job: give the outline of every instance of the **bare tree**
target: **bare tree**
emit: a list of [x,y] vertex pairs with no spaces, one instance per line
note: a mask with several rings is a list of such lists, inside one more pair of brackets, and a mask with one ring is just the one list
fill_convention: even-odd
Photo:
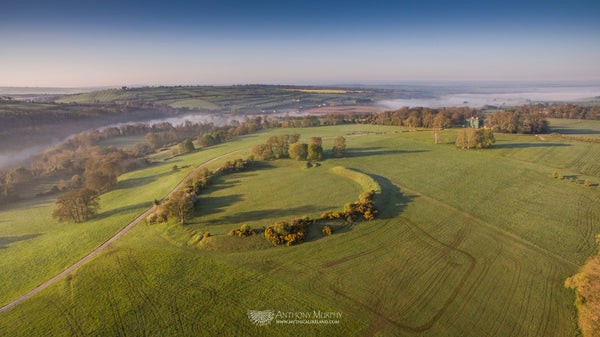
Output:
[[53,213],[52,216],[60,222],[72,222],[79,223],[84,222],[96,215],[99,207],[97,199],[98,195],[98,191],[88,188],[81,189],[70,191],[58,197],[56,203],[58,207]]

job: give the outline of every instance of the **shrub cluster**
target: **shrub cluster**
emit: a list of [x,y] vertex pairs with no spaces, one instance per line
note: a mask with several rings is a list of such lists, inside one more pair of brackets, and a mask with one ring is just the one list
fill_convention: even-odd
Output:
[[265,238],[275,245],[285,244],[288,246],[302,242],[306,236],[309,226],[315,222],[307,217],[303,217],[292,220],[291,224],[285,221],[280,221],[268,227],[265,231]]
[[375,194],[375,190],[371,190],[360,194],[359,201],[346,205],[343,211],[339,212],[335,212],[329,211],[321,215],[320,219],[327,220],[341,219],[345,219],[349,221],[353,221],[357,219],[362,216],[369,221],[374,220],[378,213],[378,211],[375,207],[372,200]]
[[332,229],[328,226],[324,226],[322,230],[323,235],[331,235],[332,233]]
[[249,225],[245,224],[238,229],[234,229],[229,232],[229,235],[235,235],[241,237],[245,237],[259,233],[259,229],[252,229]]
[[249,168],[251,165],[252,160],[250,158],[245,160],[244,160],[240,158],[233,161],[228,161],[219,168],[215,173],[218,174],[228,174],[236,172],[241,172]]
[[579,184],[583,183],[585,186],[589,187],[594,186],[591,180],[587,179],[586,179],[582,181],[574,177],[564,176],[556,171],[555,170],[552,174],[552,177],[556,179],[563,180],[567,180],[571,182]]
[[457,147],[464,149],[475,149],[490,148],[495,142],[495,140],[492,129],[464,129],[457,137],[455,143]]

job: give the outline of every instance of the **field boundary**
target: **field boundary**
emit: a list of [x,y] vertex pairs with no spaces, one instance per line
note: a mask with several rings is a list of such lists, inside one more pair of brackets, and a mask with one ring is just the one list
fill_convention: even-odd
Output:
[[345,177],[359,184],[363,188],[365,192],[373,190],[378,194],[380,194],[382,190],[380,185],[372,178],[368,175],[357,170],[352,169],[340,166],[336,166],[331,169],[335,174]]

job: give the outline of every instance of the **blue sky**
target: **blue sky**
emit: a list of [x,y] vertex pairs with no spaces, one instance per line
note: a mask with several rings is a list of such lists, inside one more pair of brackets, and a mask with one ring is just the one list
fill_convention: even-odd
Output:
[[0,14],[0,86],[67,86],[217,84],[246,83],[366,83],[408,81],[515,80],[537,81],[552,80],[600,80],[600,2],[591,0],[549,1],[431,1],[229,1],[59,1],[4,0]]

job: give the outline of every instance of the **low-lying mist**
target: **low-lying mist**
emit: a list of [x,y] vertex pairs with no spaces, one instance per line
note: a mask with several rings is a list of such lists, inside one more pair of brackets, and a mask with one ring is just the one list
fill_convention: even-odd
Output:
[[[152,119],[144,121],[133,121],[99,126],[94,128],[100,131],[108,127],[118,127],[122,125],[141,123],[151,125],[159,124],[165,122],[172,124],[174,126],[178,126],[182,125],[187,121],[194,123],[211,124],[218,126],[234,123],[234,121],[242,122],[246,116],[232,116],[220,115],[198,114],[191,114],[182,116],[161,118]],[[33,155],[42,152],[47,149],[58,144],[63,141],[72,137],[76,134],[87,129],[83,129],[78,132],[67,136],[62,139],[55,138],[42,144],[38,144],[14,151],[2,149],[0,149],[0,169],[18,166],[22,164]]]
[[17,151],[0,153],[0,169],[16,166],[20,165],[28,159],[33,155],[42,152],[47,149],[60,143],[59,139],[43,145],[39,145],[30,147]]
[[175,127],[184,125],[185,122],[188,121],[193,123],[212,124],[216,126],[222,126],[228,124],[234,123],[235,121],[242,122],[246,116],[240,116],[238,115],[234,116],[211,114],[188,114],[188,115],[172,117],[159,118],[138,122],[131,121],[106,125],[96,128],[100,131],[108,127],[118,127],[122,125],[141,123],[150,125],[154,125],[166,122],[169,123]]
[[391,109],[398,109],[404,107],[428,107],[432,108],[447,107],[470,107],[477,108],[489,105],[501,107],[510,106],[517,106],[542,102],[573,102],[591,98],[598,98],[600,95],[600,86],[596,85],[589,86],[563,86],[551,87],[545,86],[515,87],[479,88],[454,86],[445,88],[441,87],[435,87],[430,91],[431,97],[423,98],[397,99],[380,101],[379,103]]

